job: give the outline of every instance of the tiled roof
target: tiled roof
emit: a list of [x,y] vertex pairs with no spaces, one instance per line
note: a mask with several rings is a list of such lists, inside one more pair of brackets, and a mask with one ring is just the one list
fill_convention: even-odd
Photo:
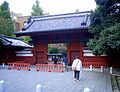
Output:
[[62,31],[76,29],[83,29],[88,28],[89,24],[90,24],[90,20],[89,15],[90,17],[90,11],[85,11],[87,12],[70,13],[66,14],[53,15],[43,16],[39,17],[41,16],[36,17],[38,16],[34,17],[30,17],[28,20],[28,24],[27,22],[26,26],[23,27],[21,31],[15,33],[15,34],[19,34],[32,33],[41,32],[56,31]]
[[0,34],[0,39],[2,40],[2,44],[6,46],[13,46],[26,47],[33,47],[28,44],[19,39],[11,37],[5,36],[1,36]]

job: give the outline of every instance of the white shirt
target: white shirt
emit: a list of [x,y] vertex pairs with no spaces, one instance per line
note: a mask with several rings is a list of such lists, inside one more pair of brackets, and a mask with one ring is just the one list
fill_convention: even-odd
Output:
[[75,59],[72,64],[72,70],[76,70],[81,71],[82,69],[82,65],[81,60],[77,59]]

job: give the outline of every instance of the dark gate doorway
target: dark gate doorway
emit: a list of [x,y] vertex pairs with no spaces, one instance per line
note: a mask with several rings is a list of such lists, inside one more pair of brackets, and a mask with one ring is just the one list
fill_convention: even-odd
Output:
[[70,63],[71,65],[73,61],[76,57],[77,55],[80,59],[80,52],[78,51],[71,51],[70,54]]
[[67,46],[66,48],[66,43],[51,43],[49,44],[48,45],[48,62],[46,63],[53,63],[62,64],[63,62],[63,58],[66,57],[66,50]]
[[44,51],[36,51],[36,62],[37,64],[41,64],[44,63]]

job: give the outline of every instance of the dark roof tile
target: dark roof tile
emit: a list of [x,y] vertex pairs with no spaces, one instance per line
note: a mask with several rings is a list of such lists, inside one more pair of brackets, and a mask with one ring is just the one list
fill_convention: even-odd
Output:
[[90,17],[90,11],[85,12],[74,13],[64,14],[57,15],[41,16],[42,17],[38,16],[29,18],[31,19],[31,22],[26,25],[21,31],[16,33],[17,34],[28,33],[43,32],[51,31],[55,31],[59,30],[60,31],[72,29],[77,29],[88,28],[88,27],[90,24],[90,20],[89,15]]
[[1,36],[0,34],[0,38],[2,41],[3,45],[7,45],[5,46],[9,45],[13,46],[26,47],[33,47],[28,44],[17,38],[10,37],[6,36]]

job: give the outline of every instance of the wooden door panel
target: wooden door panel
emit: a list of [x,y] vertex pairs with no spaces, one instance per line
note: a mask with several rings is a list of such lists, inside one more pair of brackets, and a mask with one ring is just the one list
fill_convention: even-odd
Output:
[[77,57],[76,56],[80,57],[80,52],[78,51],[71,51],[70,54],[70,62],[72,65],[73,60]]
[[36,51],[36,62],[41,64],[44,63],[44,51]]

